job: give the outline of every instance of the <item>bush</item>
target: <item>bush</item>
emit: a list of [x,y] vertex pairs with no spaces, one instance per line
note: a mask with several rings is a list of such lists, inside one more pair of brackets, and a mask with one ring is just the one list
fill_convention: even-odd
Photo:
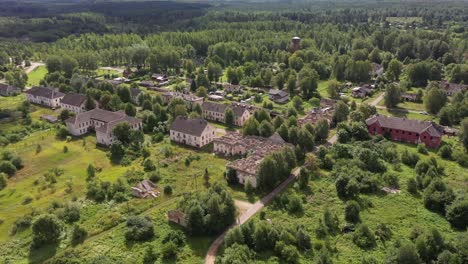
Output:
[[13,225],[10,231],[10,234],[14,235],[15,234],[19,231],[23,230],[30,227],[32,223],[32,216],[30,215],[25,215],[25,216],[17,218],[13,224]]
[[34,248],[38,248],[46,244],[54,244],[58,242],[61,234],[62,226],[60,222],[56,216],[47,214],[49,215],[42,215],[37,218],[34,222],[32,226],[32,242],[31,246]]
[[447,206],[451,204],[454,199],[454,194],[451,188],[447,187],[443,182],[437,179],[432,181],[431,183],[426,189],[424,193],[424,204],[427,209],[444,214],[445,214]]
[[451,159],[452,157],[452,149],[449,145],[445,145],[443,146],[439,149],[438,154],[444,159]]
[[465,199],[458,199],[453,202],[447,209],[446,217],[449,222],[450,222],[452,226],[461,230],[465,230],[468,226],[468,198],[463,198]]
[[4,173],[11,177],[12,176],[17,172],[17,168],[12,164],[12,162],[3,160],[5,161],[3,161],[0,162],[0,173]]
[[360,207],[358,203],[355,201],[351,201],[349,202],[348,202],[345,208],[345,220],[352,223],[357,223],[360,221],[360,217],[359,215],[360,211]]
[[23,206],[24,205],[28,204],[32,202],[33,198],[29,196],[28,196],[24,198],[22,202]]
[[461,166],[467,168],[468,168],[468,154],[463,154],[465,153],[458,155],[457,156],[457,163]]
[[374,234],[373,234],[366,224],[361,224],[353,235],[353,242],[358,246],[365,249],[369,249],[374,247],[376,246],[376,242]]
[[145,159],[145,161],[143,163],[144,171],[148,172],[149,171],[153,171],[157,168],[156,167],[151,159]]
[[426,155],[428,154],[428,151],[425,145],[423,144],[418,144],[417,149],[418,153]]
[[145,217],[136,216],[132,216],[127,219],[126,227],[127,225],[127,230],[125,234],[125,239],[128,241],[144,241],[149,239],[153,237],[154,235],[154,229],[153,224],[149,218]]
[[289,213],[295,214],[299,214],[303,212],[303,208],[302,201],[299,196],[295,195],[291,195],[293,196],[289,198],[288,209]]
[[160,181],[161,179],[161,178],[158,172],[154,172],[154,171],[150,173],[149,172],[148,178],[151,182],[156,183]]
[[65,140],[69,135],[68,131],[65,127],[61,126],[57,131],[56,134],[56,138],[61,140]]
[[4,173],[0,173],[0,190],[4,189],[7,185],[7,178],[5,174]]
[[418,191],[418,185],[415,179],[414,178],[410,178],[407,182],[407,191],[412,194],[416,194]]
[[145,253],[143,257],[143,264],[154,264],[158,257],[158,254],[156,252],[155,253],[153,248],[151,245],[146,248]]
[[397,174],[396,173],[388,172],[383,175],[383,179],[386,185],[387,185],[394,188],[399,188],[399,178]]
[[24,167],[23,162],[21,158],[16,156],[11,159],[11,163],[15,166],[17,170],[19,170]]
[[171,241],[167,243],[164,243],[161,248],[161,254],[164,259],[169,259],[173,258],[177,256],[178,246],[177,248],[176,244]]
[[86,230],[80,226],[78,225],[74,225],[73,227],[72,234],[72,238],[71,236],[72,241],[74,244],[82,242],[86,238],[88,234]]
[[164,190],[163,190],[165,195],[172,195],[173,191],[172,187],[170,185],[166,185],[164,188]]
[[392,236],[392,232],[391,231],[385,224],[381,223],[377,226],[377,230],[375,232],[376,237],[380,239],[378,240],[385,241],[389,240]]
[[166,234],[162,241],[163,243],[172,242],[179,247],[182,247],[185,243],[186,238],[185,235],[182,231],[178,230],[171,230],[170,232]]

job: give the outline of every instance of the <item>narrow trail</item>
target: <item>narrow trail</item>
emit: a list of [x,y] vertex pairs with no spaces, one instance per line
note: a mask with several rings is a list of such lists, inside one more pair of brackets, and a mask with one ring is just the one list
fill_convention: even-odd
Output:
[[231,226],[220,235],[212,244],[208,250],[207,254],[205,258],[205,264],[214,264],[215,262],[216,254],[219,248],[222,244],[225,236],[228,231],[232,228],[243,224],[249,220],[253,216],[258,212],[267,204],[277,195],[283,191],[290,183],[294,181],[299,174],[300,168],[296,168],[285,181],[284,181],[272,191],[254,204],[245,212],[238,217],[238,222]]

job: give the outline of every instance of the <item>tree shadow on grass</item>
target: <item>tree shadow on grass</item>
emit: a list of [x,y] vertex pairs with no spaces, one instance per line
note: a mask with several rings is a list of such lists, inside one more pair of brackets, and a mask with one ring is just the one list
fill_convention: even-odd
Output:
[[47,260],[53,257],[57,252],[57,250],[58,244],[50,244],[48,245],[43,245],[42,247],[38,248],[32,248],[30,249],[28,259],[29,259],[29,263],[33,264],[34,263],[42,263]]
[[387,111],[393,115],[394,116],[402,118],[407,118],[408,114],[409,114],[408,110],[407,110],[403,108],[387,108]]

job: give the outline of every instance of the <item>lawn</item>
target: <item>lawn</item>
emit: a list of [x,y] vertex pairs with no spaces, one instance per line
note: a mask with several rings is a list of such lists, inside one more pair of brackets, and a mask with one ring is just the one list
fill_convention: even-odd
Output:
[[122,73],[118,72],[120,71],[105,69],[100,69],[100,68],[95,71],[96,76],[99,77],[107,74],[112,75],[116,75],[118,77],[122,77]]
[[8,109],[13,110],[20,106],[23,101],[25,100],[25,96],[24,93],[21,93],[20,95],[7,97],[0,96],[0,109]]
[[38,86],[40,82],[48,72],[46,66],[38,66],[38,67],[28,74],[28,81],[27,86],[30,87],[34,86]]
[[319,81],[317,89],[317,91],[320,95],[320,96],[324,98],[328,98],[329,97],[327,89],[328,87],[329,80],[325,81]]
[[383,108],[378,108],[377,111],[380,114],[388,116],[393,116],[410,119],[415,119],[425,121],[435,120],[438,118],[437,117],[430,115],[426,115],[414,112],[410,112],[405,109],[398,109],[390,110]]

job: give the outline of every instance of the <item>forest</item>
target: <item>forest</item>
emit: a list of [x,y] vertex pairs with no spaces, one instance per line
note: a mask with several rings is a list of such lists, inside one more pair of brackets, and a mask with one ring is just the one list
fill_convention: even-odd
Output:
[[[216,252],[216,263],[321,263],[401,264],[424,263],[457,264],[468,263],[468,87],[468,7],[465,1],[338,1],[76,1],[6,1],[0,3],[0,84],[18,88],[18,93],[0,98],[0,263],[203,263],[211,245],[222,234],[223,240]],[[224,121],[207,120],[217,138],[230,133],[265,141],[278,136],[285,147],[262,156],[255,174],[257,189],[249,183],[242,184],[238,173],[228,166],[238,158],[249,158],[250,153],[230,157],[216,153],[213,142],[197,149],[171,139],[172,123],[180,116],[190,119],[207,118],[204,104],[190,102],[221,97],[219,104],[229,105],[223,113]],[[82,95],[84,112],[98,108],[104,111],[118,112],[141,121],[141,129],[134,131],[129,123],[119,123],[112,128],[113,143],[105,147],[94,136],[102,130],[93,127],[87,134],[73,136],[69,122],[81,114],[71,110],[45,106],[29,100],[28,91],[37,86],[50,87],[61,93]],[[445,130],[437,148],[395,140],[391,130],[381,135],[371,135],[366,121],[376,115],[423,122]],[[247,220],[242,217],[273,190],[293,177],[293,181]],[[155,183],[155,199],[141,199],[135,196],[135,186],[146,181]],[[251,115],[239,126],[234,109],[235,104],[247,105]],[[184,215],[186,221],[168,221],[168,211]],[[289,95],[286,102],[277,102],[271,90]]]

